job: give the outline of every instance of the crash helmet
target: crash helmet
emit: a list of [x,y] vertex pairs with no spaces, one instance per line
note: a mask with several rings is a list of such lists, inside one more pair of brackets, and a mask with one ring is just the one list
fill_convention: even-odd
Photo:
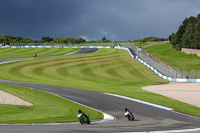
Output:
[[82,112],[79,108],[78,113],[82,113]]
[[125,107],[125,111],[128,111],[128,109],[129,108]]

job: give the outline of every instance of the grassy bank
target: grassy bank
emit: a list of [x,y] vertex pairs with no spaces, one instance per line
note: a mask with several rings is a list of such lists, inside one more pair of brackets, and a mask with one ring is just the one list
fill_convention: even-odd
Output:
[[113,42],[114,46],[118,46],[118,44],[123,43],[130,43],[134,45],[135,46],[140,47],[145,46],[151,44],[151,42],[141,42],[143,43],[139,42],[114,42],[114,44]]
[[141,42],[143,43],[139,42],[130,42],[135,45],[134,46],[140,47],[145,46],[151,44],[150,42]]
[[14,123],[40,123],[59,122],[67,122],[78,121],[76,116],[77,114],[77,110],[80,109],[88,113],[91,119],[98,119],[103,118],[103,117],[102,113],[93,110],[63,98],[41,91],[22,87],[6,85],[0,84],[0,90],[2,90],[19,97],[22,99],[27,101],[33,104],[34,106],[29,107],[25,106],[13,105],[6,105],[0,104],[0,123],[7,123],[11,124]]
[[81,49],[69,48],[0,48],[0,52],[1,54],[0,59],[12,58],[27,57],[33,57],[36,52],[38,56],[47,56],[58,55],[62,55],[76,51],[80,50]]
[[198,107],[193,106],[173,100],[163,96],[144,91],[140,89],[143,86],[165,83],[169,82],[163,79],[156,75],[150,70],[136,60],[130,58],[127,51],[123,50],[113,49],[102,49],[96,53],[78,56],[60,57],[49,58],[39,59],[13,63],[9,63],[0,65],[0,78],[5,79],[28,82],[29,82],[58,85],[78,88],[110,93],[131,97],[155,103],[173,108],[177,111],[197,116],[200,116],[200,111]]
[[171,44],[158,44],[153,46],[144,48],[147,52],[151,54],[163,62],[164,62],[169,65],[173,67],[174,68],[187,70],[188,69],[195,69],[200,70],[200,59],[199,57],[195,55],[191,55],[183,53],[179,51],[176,51],[173,49]]

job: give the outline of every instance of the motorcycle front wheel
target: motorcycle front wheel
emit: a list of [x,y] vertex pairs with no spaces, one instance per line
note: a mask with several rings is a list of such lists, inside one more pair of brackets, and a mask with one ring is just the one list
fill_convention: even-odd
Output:
[[80,123],[83,124],[84,123],[83,119],[80,119]]

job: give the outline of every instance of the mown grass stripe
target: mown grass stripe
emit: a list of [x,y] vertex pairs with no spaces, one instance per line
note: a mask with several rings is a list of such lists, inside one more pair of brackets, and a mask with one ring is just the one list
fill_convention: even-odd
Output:
[[76,51],[80,50],[78,49],[68,49],[62,48],[64,49],[60,48],[6,48],[4,49],[0,48],[0,52],[1,54],[0,59],[12,58],[27,57],[33,57],[36,52],[38,56],[43,56],[58,55],[62,55]]

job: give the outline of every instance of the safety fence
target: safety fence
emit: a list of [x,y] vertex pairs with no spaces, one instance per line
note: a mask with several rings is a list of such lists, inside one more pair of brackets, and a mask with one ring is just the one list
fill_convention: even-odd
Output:
[[124,47],[131,49],[133,55],[136,55],[145,62],[150,65],[158,71],[164,75],[169,76],[167,77],[177,78],[178,75],[176,70],[172,68],[166,66],[162,64],[156,60],[150,57],[148,53],[143,51],[141,48],[138,48],[133,45],[134,44],[126,43],[122,43],[121,46]]
[[172,67],[168,66],[165,64],[154,58],[149,54],[141,48],[138,48],[133,45],[134,44],[128,43],[122,43],[118,46],[124,47],[129,49],[132,54],[137,56],[143,61],[150,65],[155,69],[164,75],[168,77],[179,79],[200,79],[200,70],[195,70],[191,69],[185,70],[181,70],[173,69]]
[[177,82],[200,82],[200,79],[196,79],[182,78],[177,78],[179,77],[173,78],[169,76],[167,76],[160,72],[152,66],[143,60],[137,55],[135,53],[131,53],[134,51],[129,48],[123,47],[114,47],[118,49],[123,49],[128,51],[128,52],[132,59],[133,58],[137,60],[144,65],[150,69],[156,74],[162,78],[170,81]]
[[200,70],[192,69],[188,69],[186,70],[177,70],[177,75],[178,73],[177,77],[184,79],[186,78],[187,79],[200,79]]

